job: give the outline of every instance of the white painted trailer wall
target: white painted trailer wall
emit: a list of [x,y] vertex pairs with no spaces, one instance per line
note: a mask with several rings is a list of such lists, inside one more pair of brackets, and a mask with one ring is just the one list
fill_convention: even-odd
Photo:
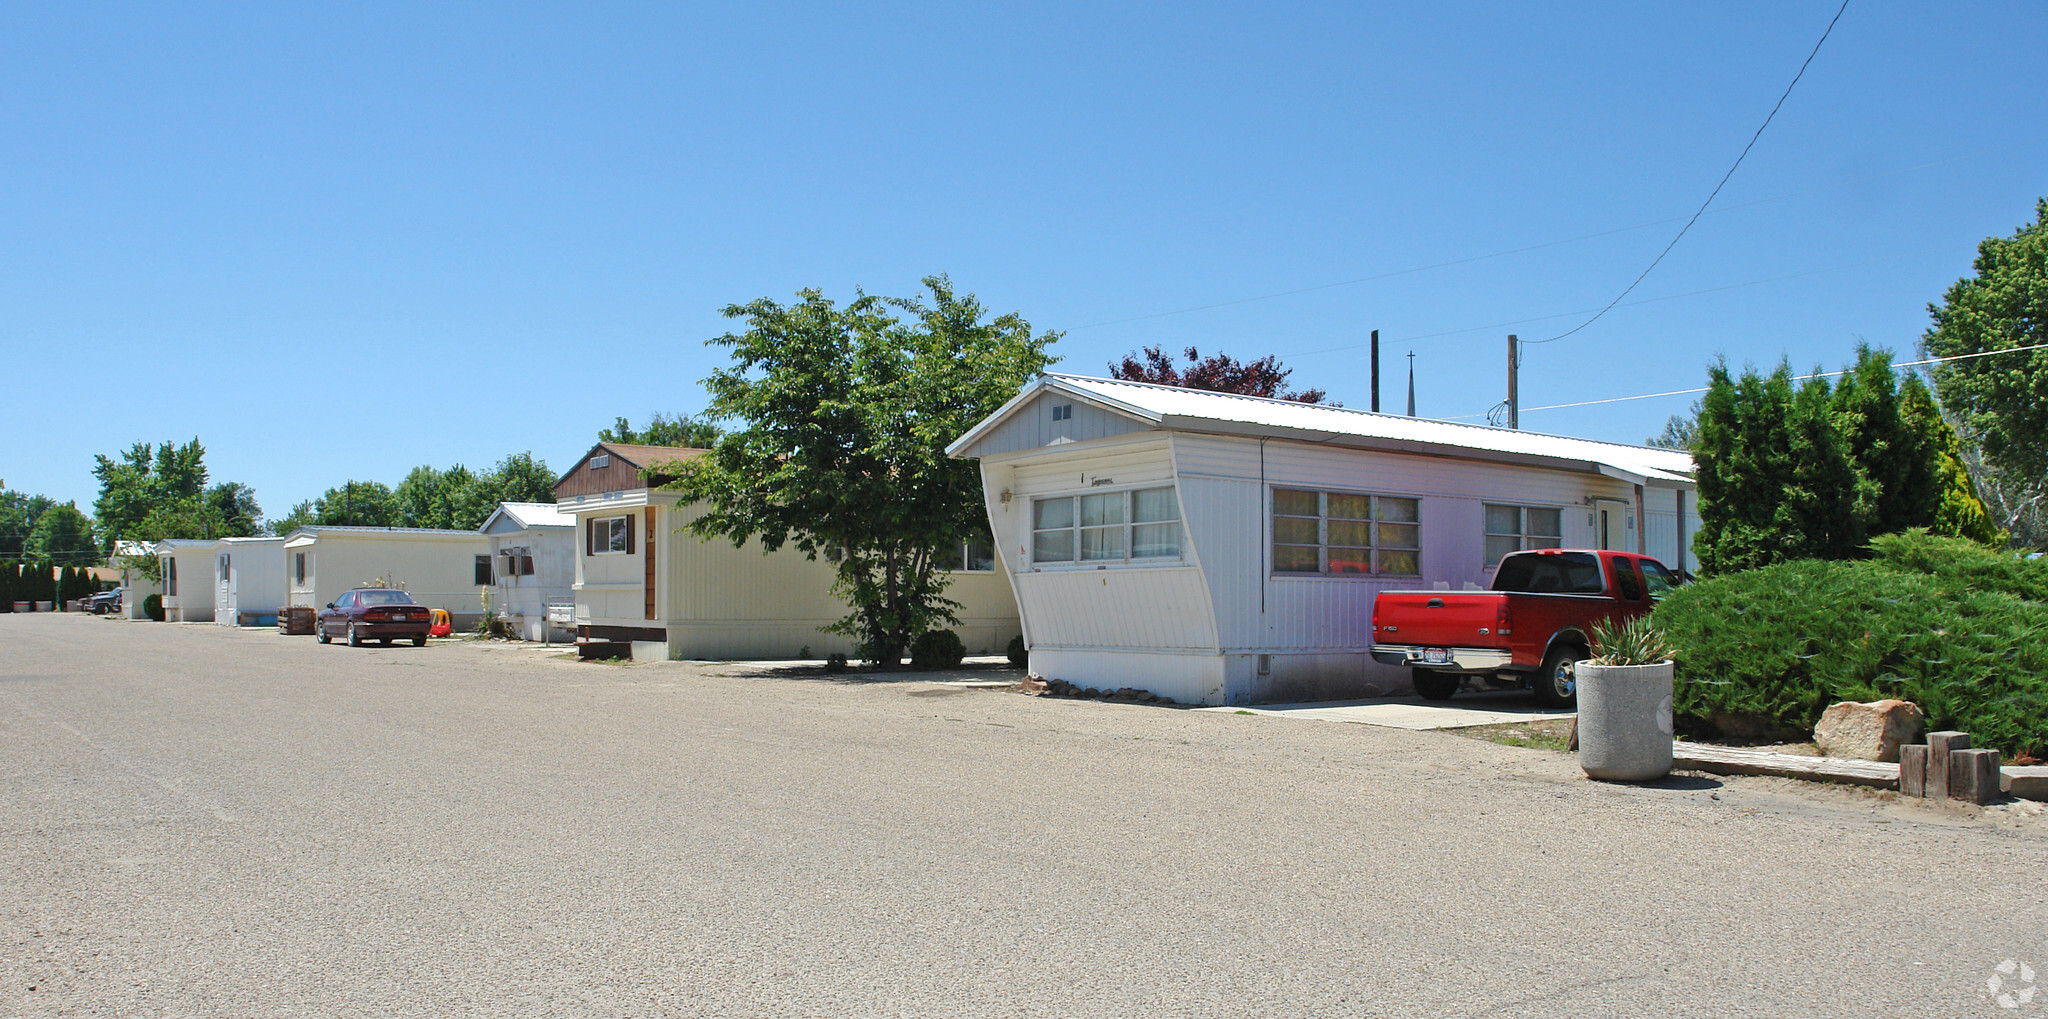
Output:
[[[322,608],[347,590],[363,587],[381,578],[404,588],[418,604],[449,611],[457,630],[472,626],[481,616],[483,587],[475,583],[475,557],[489,554],[488,540],[479,532],[320,527],[297,531],[286,541],[286,565],[290,576],[289,605]],[[296,556],[306,555],[306,570],[303,582],[298,578]]]
[[210,622],[214,620],[216,592],[213,541],[196,539],[172,539],[158,543],[157,550],[163,582],[163,604],[165,620],[171,622]]
[[[277,609],[287,603],[285,537],[245,537],[223,539],[214,546],[216,580],[214,621],[220,625],[235,626],[274,625]],[[268,617],[267,625],[260,617]]]

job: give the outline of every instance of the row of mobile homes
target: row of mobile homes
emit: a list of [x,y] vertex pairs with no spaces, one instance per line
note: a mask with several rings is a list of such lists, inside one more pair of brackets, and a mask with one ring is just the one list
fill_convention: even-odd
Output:
[[[763,659],[855,654],[853,641],[819,630],[847,614],[846,604],[830,592],[836,576],[833,564],[787,547],[766,555],[756,546],[699,538],[686,529],[700,511],[658,485],[663,470],[702,454],[703,450],[599,443],[556,483],[557,508],[575,519],[574,619],[578,643],[588,649],[629,647],[633,659]],[[946,595],[961,604],[957,632],[970,653],[1000,653],[1020,631],[1015,598],[987,549],[962,548]]]
[[570,621],[574,581],[576,519],[553,503],[501,503],[479,528],[488,541],[493,577],[491,591],[492,607],[520,639],[536,641],[568,641],[574,639]]
[[367,586],[387,586],[405,589],[419,604],[448,611],[457,630],[472,626],[482,617],[484,593],[492,584],[490,544],[480,531],[320,525],[299,528],[283,539],[287,605],[319,608],[334,602],[344,591]]
[[951,456],[979,459],[1001,576],[1013,585],[1034,674],[1099,688],[1138,687],[1185,703],[1226,704],[1320,700],[1400,693],[1409,687],[1408,672],[1371,661],[1373,595],[1381,590],[1485,588],[1501,555],[1517,549],[1578,546],[1640,550],[1681,571],[1697,523],[1688,453],[1290,402],[1074,376],[1044,375],[948,448]]

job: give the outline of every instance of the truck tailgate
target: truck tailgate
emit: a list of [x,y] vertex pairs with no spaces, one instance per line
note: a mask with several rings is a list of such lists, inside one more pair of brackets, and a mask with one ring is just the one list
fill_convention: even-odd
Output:
[[1499,592],[1396,591],[1379,593],[1374,604],[1375,643],[1450,647],[1502,647],[1506,642],[1493,633],[1504,594]]

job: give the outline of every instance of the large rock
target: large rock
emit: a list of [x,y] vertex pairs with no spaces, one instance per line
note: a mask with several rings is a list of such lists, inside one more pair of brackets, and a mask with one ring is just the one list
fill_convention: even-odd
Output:
[[1901,745],[1920,741],[1924,730],[1924,717],[1918,706],[1908,701],[1888,699],[1867,703],[1842,701],[1827,708],[1814,730],[1815,740],[1823,756],[1897,763]]

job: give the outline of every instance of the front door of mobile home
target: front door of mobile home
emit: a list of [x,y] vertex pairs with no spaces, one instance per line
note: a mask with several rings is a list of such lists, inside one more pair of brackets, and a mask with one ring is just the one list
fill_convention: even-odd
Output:
[[1597,541],[1600,549],[1633,551],[1632,531],[1633,523],[1628,505],[1624,502],[1612,500],[1597,500],[1594,505]]

